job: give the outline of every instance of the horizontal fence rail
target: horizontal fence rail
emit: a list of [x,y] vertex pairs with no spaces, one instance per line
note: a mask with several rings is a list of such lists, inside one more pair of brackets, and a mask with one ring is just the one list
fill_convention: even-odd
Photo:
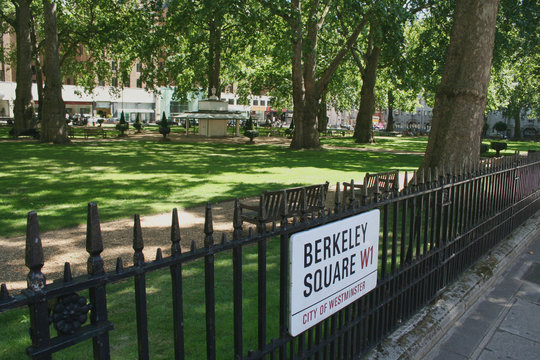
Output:
[[[254,229],[243,226],[238,200],[235,205],[232,236],[216,236],[213,229],[212,206],[205,207],[204,246],[198,248],[194,240],[189,251],[182,251],[177,210],[173,210],[168,256],[159,248],[153,261],[144,254],[143,230],[138,215],[134,216],[133,237],[133,265],[125,266],[119,257],[113,270],[107,270],[101,255],[104,249],[97,206],[94,202],[88,205],[86,245],[88,255],[87,275],[74,278],[71,274],[70,263],[66,261],[63,278],[49,283],[42,271],[44,260],[37,213],[28,213],[25,260],[28,269],[27,288],[18,296],[11,296],[5,284],[0,287],[0,312],[5,313],[27,307],[30,320],[30,343],[26,352],[32,359],[52,359],[54,353],[74,351],[79,355],[85,352],[97,359],[128,356],[114,352],[124,342],[133,343],[139,359],[160,358],[189,359],[358,359],[408,318],[439,295],[442,290],[540,208],[540,158],[532,153],[528,155],[484,160],[472,167],[448,165],[435,170],[405,175],[401,191],[397,186],[380,187],[377,176],[373,192],[365,188],[359,194],[343,192],[337,183],[334,208],[295,216],[288,215],[286,203],[281,206],[280,221],[260,224]],[[289,324],[290,248],[292,235],[374,210],[379,209],[380,222],[376,287],[364,296],[298,335],[292,337]],[[114,319],[127,309],[133,310],[128,325]],[[72,350],[73,345],[83,346],[91,340],[93,345]]]

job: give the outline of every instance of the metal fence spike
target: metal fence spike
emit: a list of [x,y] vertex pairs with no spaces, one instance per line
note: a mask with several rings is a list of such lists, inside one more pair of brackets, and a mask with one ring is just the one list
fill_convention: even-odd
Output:
[[63,278],[64,282],[71,282],[73,279],[70,264],[69,262],[65,262],[64,265],[64,271]]
[[233,221],[233,227],[236,231],[237,230],[241,229],[242,225],[241,212],[240,202],[238,198],[235,198],[234,206]]
[[7,287],[5,283],[2,283],[0,286],[0,301],[4,301],[9,299],[10,297]]
[[30,269],[36,268],[39,269],[44,265],[44,257],[42,247],[42,242],[41,242],[39,225],[37,213],[33,212],[28,213],[27,222],[26,248],[25,253],[25,265]]
[[27,219],[27,229],[25,255],[25,265],[30,270],[27,276],[27,286],[30,291],[41,291],[46,284],[46,277],[41,271],[44,264],[44,258],[37,213],[33,212],[29,212]]
[[180,229],[179,225],[178,212],[176,208],[174,208],[172,212],[171,233],[171,255],[175,256],[181,254],[181,238]]
[[209,202],[206,204],[205,215],[204,231],[205,235],[204,246],[208,248],[209,247],[213,246],[213,227],[212,208],[210,203]]
[[97,205],[94,201],[88,204],[87,222],[86,241],[86,249],[92,256],[96,256],[100,254],[103,250],[103,246],[100,225],[100,223]]
[[334,212],[336,213],[340,212],[340,211],[342,204],[342,199],[341,188],[340,190],[341,185],[340,182],[337,182],[336,185],[335,197],[334,204],[335,202]]
[[134,217],[133,240],[133,246],[134,252],[133,259],[134,265],[138,266],[144,264],[144,255],[142,251],[144,248],[144,244],[143,240],[139,214],[135,214]]
[[191,251],[195,251],[196,249],[196,244],[195,240],[192,240],[190,249]]
[[120,256],[116,260],[116,273],[120,273],[124,271],[123,264],[123,262]]
[[155,260],[158,261],[162,260],[163,258],[162,252],[161,248],[157,248],[156,253],[156,255]]
[[221,243],[223,246],[226,242],[226,234],[224,233],[222,233],[221,239]]

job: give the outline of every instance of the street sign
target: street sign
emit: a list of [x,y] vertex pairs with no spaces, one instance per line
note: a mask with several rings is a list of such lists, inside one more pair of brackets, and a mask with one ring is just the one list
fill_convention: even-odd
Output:
[[295,336],[315,325],[353,302],[375,288],[377,281],[378,251],[380,216],[380,211],[376,209],[369,212],[357,215],[312,229],[292,235],[290,239],[290,250],[289,267],[290,271],[289,312],[289,331],[291,335]]

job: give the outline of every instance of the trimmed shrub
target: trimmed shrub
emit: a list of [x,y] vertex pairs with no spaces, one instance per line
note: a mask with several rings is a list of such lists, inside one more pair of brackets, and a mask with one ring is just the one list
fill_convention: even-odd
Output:
[[482,143],[481,142],[480,149],[480,154],[483,154],[488,152],[490,148],[490,146],[486,144]]
[[143,128],[143,125],[141,121],[140,120],[140,115],[141,114],[137,113],[136,120],[134,124],[133,125],[134,127],[137,131],[137,133],[140,133]]
[[249,143],[253,143],[253,140],[254,138],[259,136],[259,132],[256,130],[245,130],[244,135],[248,137],[250,139]]
[[508,125],[504,122],[500,121],[496,123],[495,123],[493,127],[494,130],[501,133],[506,132],[508,128]]
[[168,133],[169,134],[171,130],[168,123],[165,112],[163,112],[161,120],[159,124],[159,131],[163,136],[163,138],[164,142],[167,138]]
[[502,150],[506,150],[507,148],[507,143],[503,142],[491,142],[490,144],[490,148],[496,151],[496,156],[499,157],[500,155],[500,151]]
[[120,119],[118,124],[116,124],[116,129],[121,132],[119,136],[122,137],[127,136],[123,133],[128,129],[129,125],[126,121],[125,118],[124,112],[122,111]]

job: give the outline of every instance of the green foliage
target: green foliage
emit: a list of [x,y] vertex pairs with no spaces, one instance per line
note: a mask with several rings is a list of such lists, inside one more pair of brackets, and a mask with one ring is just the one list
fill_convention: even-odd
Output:
[[167,135],[171,132],[171,129],[168,122],[165,112],[163,112],[162,115],[161,120],[159,124],[159,131],[163,136],[163,140],[167,139]]
[[507,149],[507,143],[505,142],[491,142],[490,144],[490,148],[496,151],[496,156],[500,156],[500,152]]
[[244,126],[244,130],[248,131],[249,130],[255,130],[255,126],[253,121],[251,117],[249,117],[246,122]]
[[253,140],[254,138],[259,136],[259,132],[256,130],[245,130],[244,135],[250,139],[250,143],[253,143]]
[[124,113],[122,110],[121,115],[118,125],[117,123],[116,126],[116,131],[117,129],[120,133],[119,136],[122,137],[126,136],[125,135],[124,132],[129,128],[129,124],[126,122]]
[[141,114],[137,113],[136,118],[136,120],[134,124],[133,123],[134,128],[138,131],[136,132],[139,133],[141,132],[143,128],[143,124],[140,119],[140,115]]
[[165,128],[169,128],[169,123],[167,118],[165,112],[163,112],[162,115],[159,125],[161,127]]
[[480,149],[480,154],[483,154],[488,152],[490,148],[490,146],[486,144],[482,143],[481,142]]
[[498,132],[503,133],[508,130],[508,125],[504,122],[503,121],[499,121],[493,125],[493,129]]

